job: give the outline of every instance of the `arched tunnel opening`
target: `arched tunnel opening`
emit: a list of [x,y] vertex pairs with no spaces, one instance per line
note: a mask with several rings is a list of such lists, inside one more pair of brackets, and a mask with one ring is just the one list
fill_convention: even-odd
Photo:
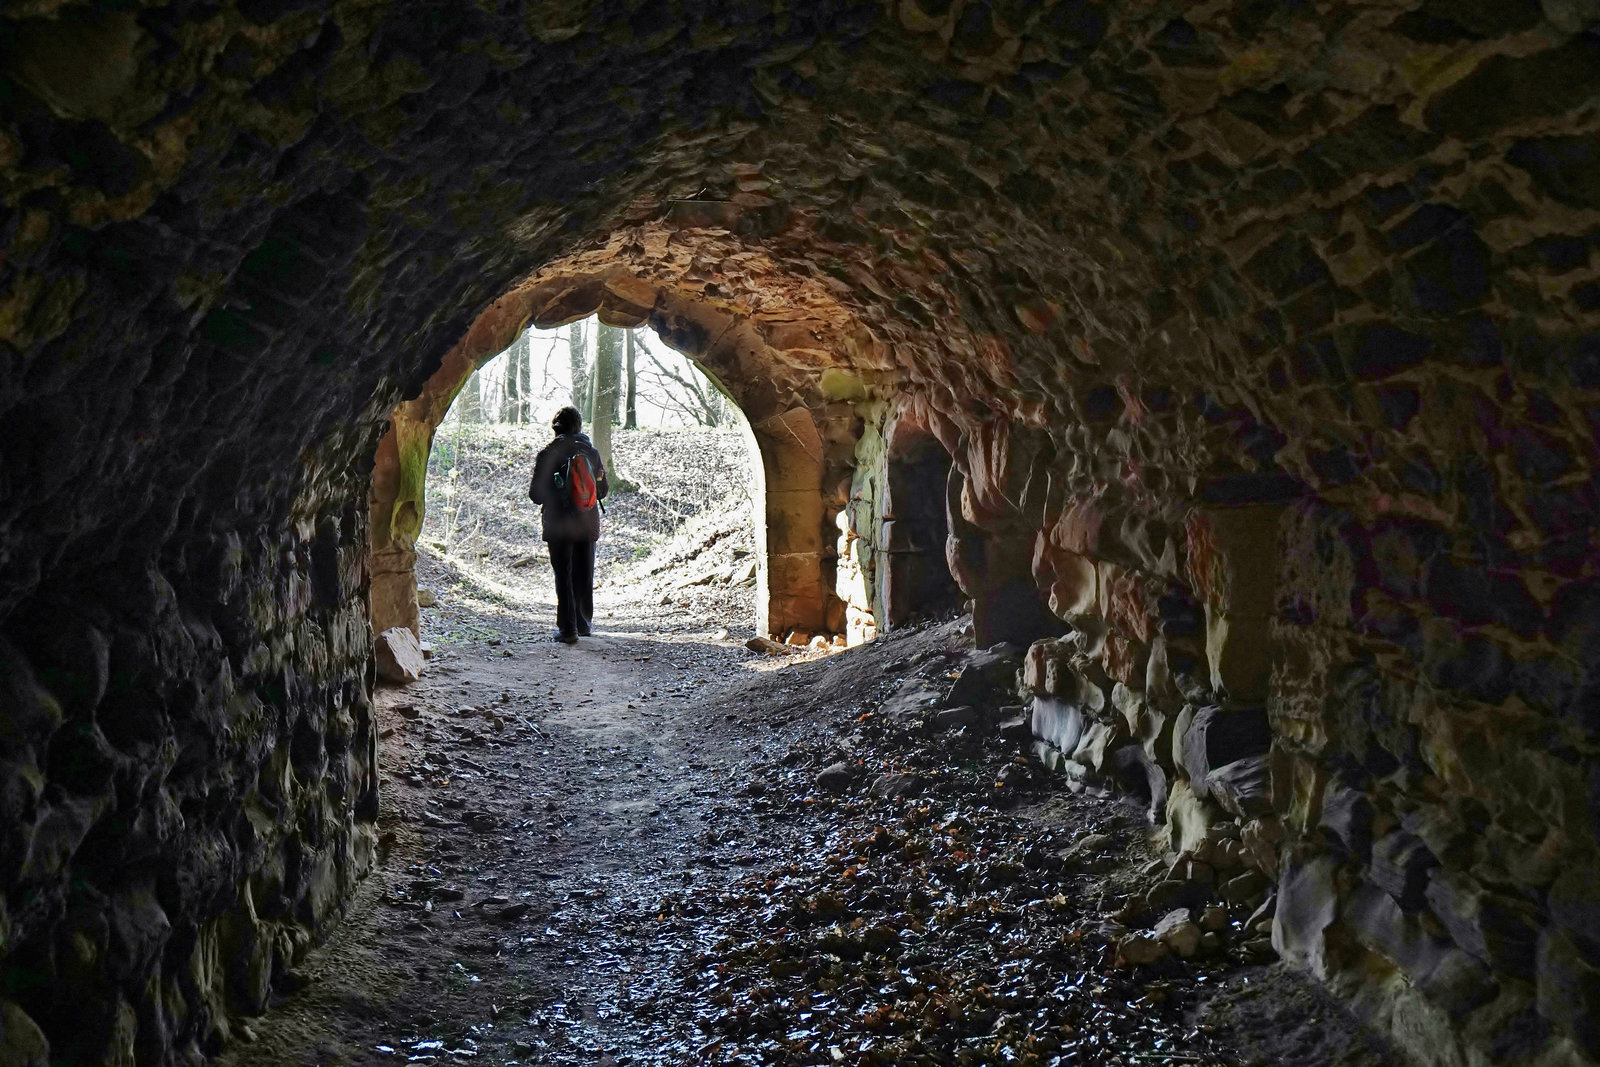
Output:
[[[847,504],[861,418],[853,406],[830,395],[864,390],[857,375],[825,366],[833,346],[845,344],[851,321],[836,301],[793,281],[790,301],[771,293],[757,315],[741,314],[738,303],[703,296],[701,286],[653,284],[610,260],[627,256],[614,235],[607,245],[563,267],[525,280],[483,312],[423,386],[420,396],[399,403],[378,446],[372,484],[373,627],[378,633],[397,625],[418,630],[414,568],[416,538],[421,529],[427,456],[435,432],[462,385],[479,366],[501,352],[530,323],[551,328],[594,315],[607,326],[650,326],[659,338],[689,357],[730,399],[748,436],[748,449],[759,464],[752,491],[756,534],[756,633],[802,640],[845,636],[845,601],[837,594],[834,567],[837,517]],[[677,242],[658,227],[646,236],[661,243],[661,253],[686,259],[705,238],[679,229]],[[813,304],[802,311],[793,306],[795,295]],[[635,250],[641,266],[651,262]]]
[[[578,410],[607,470],[613,492],[601,503],[603,534],[596,546],[593,625],[606,633],[698,630],[743,643],[755,633],[759,562],[755,533],[764,502],[755,468],[761,462],[748,421],[718,385],[640,326],[629,331],[591,319],[556,328],[530,328],[467,376],[433,434],[420,498],[426,503],[411,550],[419,630],[381,612],[373,616],[380,679],[408,679],[439,647],[461,643],[465,601],[494,616],[496,635],[510,645],[551,639],[557,602],[539,505],[528,498],[537,455],[552,439],[551,418],[565,405]],[[412,589],[407,586],[402,604],[409,609]],[[403,626],[411,636],[388,633]]]
[[[1579,1063],[1600,1060],[1600,754],[1596,464],[1600,398],[1600,16],[1581,2],[1163,5],[1139,0],[643,5],[622,0],[396,4],[333,0],[107,3],[63,0],[0,10],[0,1062],[146,1064],[475,1057],[490,1062],[1318,1062]],[[417,629],[415,556],[429,440],[463,379],[522,332],[588,317],[653,331],[708,372],[745,413],[759,457],[757,647],[618,640],[569,662],[475,647],[472,679],[440,669],[403,690],[375,686],[374,630]],[[784,653],[819,636],[837,655]]]

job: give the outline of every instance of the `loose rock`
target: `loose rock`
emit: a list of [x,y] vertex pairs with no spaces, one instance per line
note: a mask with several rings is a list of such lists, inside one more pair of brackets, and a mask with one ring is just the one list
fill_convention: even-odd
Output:
[[407,627],[392,627],[378,635],[374,644],[377,673],[384,680],[399,684],[407,684],[415,682],[420,678],[425,667],[425,662],[416,637]]

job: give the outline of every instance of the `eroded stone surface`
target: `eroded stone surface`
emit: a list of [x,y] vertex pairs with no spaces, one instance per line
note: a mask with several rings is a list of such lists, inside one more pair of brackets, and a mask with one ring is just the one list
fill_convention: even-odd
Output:
[[[115,10],[38,0],[6,6],[0,127],[0,403],[7,415],[0,582],[6,661],[0,868],[5,970],[43,978],[16,1000],[63,1056],[162,1062],[215,1043],[316,930],[361,868],[371,792],[367,610],[414,624],[403,532],[421,523],[405,487],[427,452],[427,417],[394,420],[394,452],[379,449],[397,404],[449,403],[427,383],[491,352],[509,329],[601,310],[610,322],[648,322],[714,370],[757,424],[802,409],[817,434],[809,499],[783,511],[801,537],[767,560],[782,608],[863,640],[886,618],[883,560],[917,539],[882,527],[897,424],[915,425],[948,455],[945,555],[981,641],[1049,639],[1024,667],[1029,686],[1084,719],[1064,762],[1088,778],[1132,745],[1168,780],[1167,837],[1190,852],[1232,818],[1258,867],[1280,859],[1280,948],[1330,977],[1394,974],[1391,1020],[1421,1054],[1529,1057],[1545,1039],[1600,1051],[1574,1000],[1596,957],[1578,925],[1596,890],[1561,878],[1595,866],[1600,828],[1600,610],[1594,516],[1600,372],[1595,14],[1582,4],[1211,5],[1182,11],[1151,3],[745,5],[635,11],[621,4],[455,5],[431,20],[398,3],[180,4]],[[1266,709],[1271,815],[1226,810],[1179,749],[1204,707]]]

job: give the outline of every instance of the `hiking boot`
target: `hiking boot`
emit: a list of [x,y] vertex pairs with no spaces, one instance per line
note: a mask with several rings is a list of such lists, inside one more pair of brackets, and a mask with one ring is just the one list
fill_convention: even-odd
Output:
[[576,644],[578,640],[578,635],[574,633],[568,633],[556,631],[553,636],[556,641],[566,644]]

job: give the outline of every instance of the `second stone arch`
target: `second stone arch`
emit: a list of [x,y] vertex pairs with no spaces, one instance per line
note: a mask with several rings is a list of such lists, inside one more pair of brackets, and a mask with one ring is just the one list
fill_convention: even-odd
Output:
[[[799,642],[846,635],[846,606],[836,587],[836,522],[848,503],[862,421],[857,407],[868,395],[859,375],[832,365],[841,354],[827,351],[829,324],[789,317],[774,327],[700,294],[640,278],[620,266],[600,271],[541,275],[516,287],[485,309],[414,396],[398,404],[377,451],[370,497],[372,542],[371,605],[374,632],[400,625],[419,631],[415,573],[416,544],[422,528],[428,458],[435,433],[455,398],[474,371],[507,348],[527,327],[553,328],[593,316],[606,325],[628,328],[650,326],[665,343],[692,359],[733,402],[751,454],[760,458],[752,477],[752,507],[757,549],[756,633]],[[791,347],[774,347],[773,332]]]

